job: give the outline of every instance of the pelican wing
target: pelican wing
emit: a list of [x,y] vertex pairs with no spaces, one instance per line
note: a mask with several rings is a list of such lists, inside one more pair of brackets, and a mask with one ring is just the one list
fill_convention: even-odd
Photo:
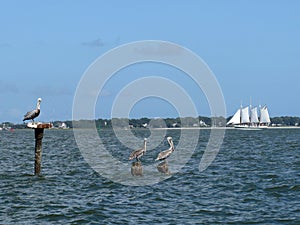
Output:
[[139,149],[134,151],[130,154],[129,160],[131,160],[135,158],[140,154],[142,154],[140,153],[144,150],[143,149]]
[[163,151],[159,153],[156,159],[157,160],[163,160],[169,157],[173,151],[171,150],[173,149],[170,149]]
[[37,117],[39,115],[40,111],[41,110],[36,109],[31,111],[30,111],[25,114],[24,117],[23,121],[33,119]]

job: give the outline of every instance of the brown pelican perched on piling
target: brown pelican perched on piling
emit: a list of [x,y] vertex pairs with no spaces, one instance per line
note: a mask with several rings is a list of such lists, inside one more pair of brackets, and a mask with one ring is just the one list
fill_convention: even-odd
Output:
[[37,101],[37,105],[36,109],[33,110],[28,112],[24,115],[24,117],[23,121],[28,120],[32,120],[34,123],[34,119],[40,114],[40,104],[42,99],[40,98],[38,98]]
[[167,140],[170,146],[170,148],[166,150],[159,153],[155,161],[160,160],[162,161],[163,160],[167,159],[172,153],[175,150],[173,142],[172,137],[167,137]]
[[143,156],[146,152],[146,148],[147,138],[144,138],[144,144],[143,148],[133,151],[130,155],[129,160],[131,160],[135,158],[136,159],[138,160],[136,161],[140,161],[139,158]]

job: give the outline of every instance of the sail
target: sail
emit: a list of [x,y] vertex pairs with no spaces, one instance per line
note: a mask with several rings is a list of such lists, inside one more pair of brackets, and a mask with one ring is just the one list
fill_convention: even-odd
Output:
[[259,123],[257,109],[257,107],[253,108],[252,107],[251,112],[250,119],[251,123]]
[[241,115],[241,123],[250,123],[249,114],[249,107],[244,107],[246,108],[243,108],[241,112],[242,112]]
[[267,107],[265,106],[261,108],[260,113],[260,123],[269,123],[271,122],[270,119]]
[[234,124],[240,124],[240,115],[241,113],[239,108],[237,111],[233,116],[228,122],[227,125]]

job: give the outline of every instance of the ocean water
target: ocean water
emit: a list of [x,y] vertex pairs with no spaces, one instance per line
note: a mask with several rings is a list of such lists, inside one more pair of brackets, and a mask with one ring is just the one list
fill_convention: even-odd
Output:
[[[197,147],[189,161],[181,168],[179,172],[171,175],[166,179],[153,185],[139,186],[133,186],[123,185],[101,176],[90,167],[83,157],[75,141],[73,130],[45,130],[43,142],[42,169],[41,176],[33,176],[34,166],[34,131],[29,129],[10,132],[0,131],[0,224],[300,224],[300,129],[271,129],[260,131],[227,130],[222,147],[212,164],[204,172],[199,172],[199,163],[208,141],[210,130],[201,130]],[[132,149],[123,146],[114,135],[113,130],[100,130],[100,136],[112,155],[125,163]],[[157,148],[144,155],[141,161],[146,165],[150,165],[159,151],[168,147],[167,142],[162,142]],[[176,145],[180,136],[180,130],[168,130],[166,135],[171,135]],[[134,130],[134,135],[141,139],[150,135],[148,130]],[[141,179],[138,177],[131,178],[130,166],[126,172],[131,179]],[[158,173],[157,176],[167,176]]]

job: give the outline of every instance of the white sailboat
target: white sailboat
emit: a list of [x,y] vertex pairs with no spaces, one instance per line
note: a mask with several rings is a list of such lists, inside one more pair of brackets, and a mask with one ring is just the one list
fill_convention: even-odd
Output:
[[[226,125],[229,126],[234,126],[235,128],[252,129],[258,129],[267,128],[271,122],[270,119],[267,107],[268,106],[260,107],[260,119],[258,116],[258,112],[257,107],[252,108],[251,105],[249,106],[243,108],[243,107],[237,110],[237,111],[233,116],[228,122]],[[249,114],[250,111],[250,116]]]

